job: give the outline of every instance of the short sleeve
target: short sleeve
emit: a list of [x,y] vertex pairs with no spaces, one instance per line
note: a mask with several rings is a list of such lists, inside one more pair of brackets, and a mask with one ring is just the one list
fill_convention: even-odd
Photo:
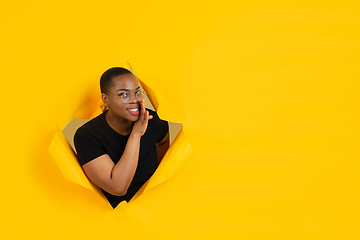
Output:
[[156,124],[158,129],[158,138],[156,142],[157,143],[158,143],[164,139],[167,134],[169,130],[169,127],[168,122],[161,119],[159,117],[156,112],[148,109],[146,109],[150,111],[149,112],[153,117],[153,119],[149,121],[153,121],[157,123]]
[[91,134],[85,130],[81,128],[79,128],[76,132],[74,136],[74,144],[77,152],[78,158],[80,165],[83,165],[100,156],[106,154],[104,148],[99,140]]
[[169,130],[168,122],[163,120],[159,119],[160,121],[158,122],[159,136],[157,142],[158,143],[164,139],[167,134]]

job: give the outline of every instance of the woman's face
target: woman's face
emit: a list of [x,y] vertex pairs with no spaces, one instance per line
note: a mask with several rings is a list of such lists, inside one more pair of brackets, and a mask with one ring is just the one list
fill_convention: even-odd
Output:
[[111,94],[103,94],[103,100],[105,104],[109,107],[109,113],[110,111],[116,116],[130,121],[134,121],[138,120],[140,111],[140,105],[138,100],[134,95],[130,103],[125,103],[121,97],[118,96],[126,93],[131,95],[135,94],[135,92],[140,90],[140,86],[139,86],[137,81],[133,75],[129,73],[130,74],[123,74],[112,78],[112,85],[108,91]]

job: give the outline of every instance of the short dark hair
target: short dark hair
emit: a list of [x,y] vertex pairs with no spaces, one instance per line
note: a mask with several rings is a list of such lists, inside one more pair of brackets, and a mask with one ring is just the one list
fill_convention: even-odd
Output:
[[100,79],[100,87],[101,93],[105,93],[109,91],[108,90],[112,83],[112,79],[113,77],[125,74],[132,74],[129,70],[121,67],[114,67],[105,71],[102,75]]

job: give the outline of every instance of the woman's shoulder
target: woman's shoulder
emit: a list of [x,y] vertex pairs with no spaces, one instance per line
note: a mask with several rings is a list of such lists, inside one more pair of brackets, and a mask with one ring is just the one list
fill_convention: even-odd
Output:
[[156,114],[156,111],[146,108],[147,111],[149,111],[149,114],[154,116],[155,114],[158,118],[157,112]]
[[161,119],[160,118],[157,113],[156,111],[146,108],[146,110],[148,110],[150,115],[154,116],[153,117],[153,120],[158,121],[165,121]]
[[78,135],[84,135],[82,134],[89,135],[87,134],[93,135],[97,133],[99,129],[103,129],[104,124],[105,124],[104,120],[104,115],[103,113],[90,120],[78,128],[76,132],[75,131],[75,136]]
[[150,112],[148,113],[153,116],[153,120],[152,118],[149,122],[149,128],[153,129],[153,130],[158,136],[157,142],[161,141],[166,135],[167,134],[169,130],[169,126],[167,121],[160,119],[158,115],[155,111],[148,109],[146,109]]

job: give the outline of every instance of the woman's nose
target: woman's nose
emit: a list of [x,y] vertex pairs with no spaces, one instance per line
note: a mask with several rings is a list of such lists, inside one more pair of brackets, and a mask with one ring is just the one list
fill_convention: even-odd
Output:
[[138,103],[139,101],[134,94],[133,96],[132,94],[132,98],[130,102],[128,103]]

